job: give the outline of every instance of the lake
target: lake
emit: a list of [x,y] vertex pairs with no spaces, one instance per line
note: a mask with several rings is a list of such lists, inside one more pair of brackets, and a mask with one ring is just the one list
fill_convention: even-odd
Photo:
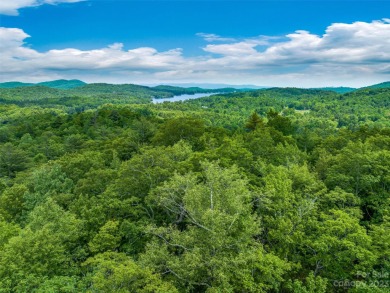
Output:
[[218,93],[196,93],[198,94],[188,95],[190,94],[177,95],[170,98],[165,98],[157,99],[153,98],[152,103],[156,104],[158,103],[162,103],[166,101],[171,102],[183,101],[185,100],[194,99],[211,96],[211,95],[215,95]]

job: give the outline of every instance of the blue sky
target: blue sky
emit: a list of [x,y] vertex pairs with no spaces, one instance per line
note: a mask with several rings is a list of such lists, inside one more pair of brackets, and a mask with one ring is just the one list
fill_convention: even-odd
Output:
[[134,83],[150,84],[169,83],[207,83],[250,84],[273,86],[362,86],[390,79],[390,1],[277,1],[227,1],[219,0],[209,1],[125,0],[121,1],[93,0],[2,0],[0,4],[0,81],[18,80],[23,81],[38,81],[61,78],[76,78],[91,82]]

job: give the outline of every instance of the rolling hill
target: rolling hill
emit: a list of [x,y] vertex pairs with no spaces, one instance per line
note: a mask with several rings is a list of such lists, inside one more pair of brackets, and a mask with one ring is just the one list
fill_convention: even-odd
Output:
[[61,80],[56,80],[37,83],[32,83],[16,82],[18,81],[0,83],[0,88],[12,88],[23,87],[39,85],[51,88],[60,89],[70,89],[82,86],[86,84],[85,82],[78,80],[69,80],[59,79]]

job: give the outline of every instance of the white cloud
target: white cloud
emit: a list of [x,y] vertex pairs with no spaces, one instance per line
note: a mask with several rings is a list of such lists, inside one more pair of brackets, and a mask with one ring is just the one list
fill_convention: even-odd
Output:
[[230,44],[217,44],[219,45],[211,44],[207,45],[203,50],[207,52],[223,55],[228,56],[233,56],[252,55],[258,53],[258,51],[254,48],[264,43],[257,41],[241,41],[243,42],[239,42]]
[[254,40],[250,40],[228,44],[208,45],[204,48],[205,51],[220,54],[220,58],[208,59],[215,67],[253,69],[255,75],[264,77],[268,74],[283,76],[301,74],[314,83],[320,81],[320,76],[325,84],[328,80],[339,83],[345,81],[350,83],[354,80],[360,82],[383,79],[389,79],[388,70],[390,62],[390,22],[388,18],[381,21],[374,21],[370,23],[362,22],[356,22],[351,24],[337,23],[330,25],[323,36],[316,35],[302,30],[286,35],[287,40],[282,41],[278,40],[269,43],[264,51],[256,50],[257,45]]
[[196,35],[200,37],[201,37],[208,42],[213,42],[217,41],[222,42],[231,42],[237,40],[233,38],[230,38],[222,37],[216,34],[204,33],[197,33]]
[[358,86],[390,79],[390,21],[385,19],[381,21],[331,24],[322,35],[317,35],[301,30],[287,35],[283,38],[272,36],[222,42],[216,39],[217,44],[207,44],[203,49],[205,54],[194,57],[185,57],[182,50],[178,48],[161,52],[154,48],[144,47],[126,50],[120,42],[101,48],[90,50],[81,50],[72,48],[42,52],[31,49],[23,43],[30,36],[22,30],[15,28],[0,28],[0,81],[21,80],[30,81],[57,78],[79,78],[88,81],[155,83],[182,82],[246,83],[275,86],[311,86],[340,85]]
[[62,3],[74,3],[83,1],[85,0],[1,0],[0,3],[0,14],[9,15],[14,15],[14,16],[19,14],[18,10],[22,8],[39,6],[45,4],[49,4],[54,5]]
[[31,37],[22,30],[17,28],[8,28],[0,27],[0,48],[2,52],[3,53],[8,51],[8,49],[18,48],[22,46],[23,44],[23,40],[29,37]]

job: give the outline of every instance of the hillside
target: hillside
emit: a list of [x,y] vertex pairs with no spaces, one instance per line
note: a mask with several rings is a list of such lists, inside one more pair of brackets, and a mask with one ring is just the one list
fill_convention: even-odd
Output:
[[0,88],[12,88],[21,87],[32,86],[35,84],[31,83],[15,82],[3,82],[5,83],[0,83]]
[[386,82],[385,82],[369,86],[365,87],[366,88],[389,88],[390,86],[390,81]]
[[12,82],[8,82],[0,83],[0,88],[13,88],[31,86],[39,85],[44,86],[51,88],[62,89],[69,89],[78,87],[86,84],[85,82],[78,80],[66,80],[60,79],[62,80],[46,81],[47,82],[34,83]]

